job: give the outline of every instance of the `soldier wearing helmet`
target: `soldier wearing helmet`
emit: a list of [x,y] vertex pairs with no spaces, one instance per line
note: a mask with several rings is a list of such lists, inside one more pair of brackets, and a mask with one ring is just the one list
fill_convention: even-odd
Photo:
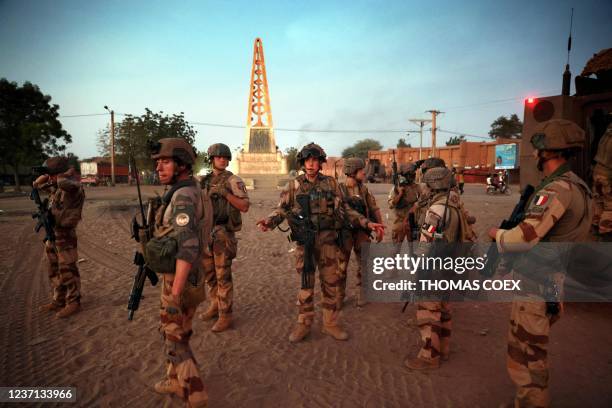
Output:
[[[373,230],[380,234],[384,226],[370,221],[364,216],[354,210],[342,199],[343,195],[335,179],[320,173],[322,164],[326,159],[326,154],[320,146],[310,143],[302,148],[297,157],[304,172],[286,185],[282,192],[278,207],[267,217],[256,223],[263,232],[274,228],[287,218],[292,228],[292,238],[299,234],[294,220],[299,219],[302,209],[298,203],[298,199],[308,200],[310,209],[309,222],[316,228],[308,234],[314,233],[314,262],[319,271],[322,290],[323,332],[338,340],[348,340],[348,335],[339,324],[340,312],[338,305],[340,281],[339,263],[343,258],[337,242],[339,232],[346,219],[352,226]],[[289,338],[290,342],[299,342],[309,334],[314,318],[314,287],[302,287],[297,296],[299,309],[297,323]],[[304,266],[304,245],[298,244],[296,248],[296,270],[301,276]]]
[[208,148],[208,157],[212,165],[212,171],[201,180],[202,190],[209,196],[213,206],[213,216],[214,224],[212,238],[208,250],[203,253],[202,265],[209,290],[210,303],[208,309],[200,315],[201,319],[206,321],[219,318],[212,327],[212,332],[222,332],[231,327],[233,312],[233,294],[232,261],[237,255],[237,241],[235,233],[241,230],[242,224],[241,213],[246,213],[249,208],[249,199],[245,184],[242,179],[226,169],[232,157],[230,149],[227,145],[220,143],[215,143]]
[[167,378],[155,384],[155,391],[164,394],[175,394],[181,397],[191,406],[205,406],[208,400],[195,358],[189,344],[192,333],[192,322],[195,312],[204,292],[204,280],[199,270],[203,241],[206,237],[201,231],[206,215],[210,216],[210,207],[205,209],[200,187],[192,175],[192,168],[196,158],[194,148],[183,138],[162,138],[158,142],[150,144],[151,158],[156,161],[156,168],[161,183],[167,187],[160,206],[156,211],[152,238],[145,244],[145,258],[148,266],[157,273],[162,275],[162,283],[160,317],[161,322],[160,331],[164,338],[164,352],[167,362]]
[[85,197],[78,173],[69,164],[67,157],[51,157],[45,161],[41,167],[36,169],[42,174],[33,182],[33,187],[49,194],[50,198],[50,209],[53,216],[55,239],[54,243],[48,240],[45,243],[45,254],[49,279],[52,290],[52,301],[40,307],[39,311],[56,312],[56,318],[66,318],[80,311],[81,292],[80,277],[77,263],[78,257],[76,228],[80,220]]
[[[365,171],[365,163],[363,159],[355,157],[344,159],[343,171],[347,178],[345,182],[338,183],[345,200],[351,208],[367,218],[377,223],[382,224],[382,216],[375,199],[364,184],[366,176]],[[344,256],[341,268],[342,277],[339,289],[338,304],[341,307],[345,298],[348,267],[351,253],[354,249],[357,265],[355,286],[357,294],[356,301],[358,307],[364,306],[366,302],[361,283],[361,248],[363,243],[370,242],[370,231],[359,228],[355,228],[346,223],[341,232],[340,248]],[[383,239],[382,235],[376,237],[378,243]]]
[[[429,196],[427,201],[428,205],[424,208],[424,215],[419,238],[420,243],[415,251],[416,256],[427,256],[431,248],[430,243],[441,241],[449,243],[472,242],[472,231],[469,225],[458,194],[452,187],[452,171],[445,167],[431,167],[426,170],[422,181],[426,184]],[[418,370],[438,368],[441,360],[448,360],[450,352],[451,318],[451,310],[448,301],[435,300],[418,302],[416,316],[423,345],[416,358],[406,360],[404,365],[413,370]]]
[[405,240],[412,241],[412,236],[410,226],[408,219],[410,210],[418,201],[422,195],[422,187],[415,182],[417,166],[413,163],[405,163],[400,165],[399,173],[399,186],[394,185],[389,194],[388,199],[389,208],[394,210],[395,218],[392,230],[392,239],[394,243],[400,244]]
[[[500,252],[522,252],[533,248],[540,241],[576,242],[587,241],[592,217],[592,206],[591,193],[584,181],[571,171],[568,161],[575,151],[581,149],[585,142],[584,131],[571,121],[556,119],[541,123],[529,138],[535,150],[534,155],[537,159],[537,166],[545,177],[537,187],[528,204],[524,220],[515,228],[508,230],[493,228],[489,229],[489,236],[496,241]],[[563,279],[562,272],[551,271],[547,284],[527,284],[530,280],[521,274],[533,268],[519,267],[528,258],[524,257],[515,261],[513,273],[522,280],[521,295],[513,301],[508,339],[507,371],[517,387],[515,406],[549,406],[547,351],[549,342],[550,325],[559,319],[562,308],[562,300],[559,294]],[[550,292],[555,292],[555,300],[550,298]]]

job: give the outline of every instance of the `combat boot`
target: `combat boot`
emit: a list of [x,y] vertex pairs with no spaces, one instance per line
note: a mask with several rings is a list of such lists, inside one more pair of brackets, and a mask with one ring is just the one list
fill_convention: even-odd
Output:
[[216,302],[210,304],[207,310],[199,315],[199,318],[204,321],[208,321],[218,317],[218,307],[216,303]]
[[183,399],[183,389],[181,388],[177,379],[172,378],[170,379],[165,379],[158,382],[154,385],[154,388],[157,393],[164,394],[175,394]]
[[326,334],[331,336],[337,340],[341,340],[343,341],[348,340],[349,336],[347,332],[345,331],[339,326],[337,321],[338,317],[338,312],[326,309],[323,309],[323,322],[322,333]]
[[310,331],[310,325],[309,325],[302,323],[297,323],[290,335],[288,340],[292,343],[296,343],[302,340],[309,335]]
[[439,368],[439,360],[426,360],[418,357],[416,358],[410,358],[405,360],[404,363],[406,367],[412,370],[422,370],[435,369]]
[[56,318],[66,318],[77,313],[81,311],[81,308],[80,303],[74,302],[70,303],[58,312],[55,314]]
[[211,329],[214,332],[222,332],[228,329],[232,326],[232,318],[231,314],[224,314],[219,316],[219,320],[215,323]]
[[54,312],[59,311],[59,310],[64,308],[65,304],[59,304],[54,302],[50,302],[50,303],[43,305],[40,306],[39,309],[40,312]]

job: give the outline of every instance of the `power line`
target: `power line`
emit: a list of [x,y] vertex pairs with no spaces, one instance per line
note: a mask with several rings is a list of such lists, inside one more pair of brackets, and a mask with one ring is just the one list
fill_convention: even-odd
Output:
[[440,132],[456,135],[470,137],[488,140],[488,139],[492,139],[489,137],[481,136],[469,134],[464,132],[459,132],[447,130],[442,129],[438,127],[437,130]]
[[107,113],[93,113],[91,114],[86,114],[68,115],[60,115],[59,118],[67,118],[86,117],[99,116],[103,116],[110,115]]

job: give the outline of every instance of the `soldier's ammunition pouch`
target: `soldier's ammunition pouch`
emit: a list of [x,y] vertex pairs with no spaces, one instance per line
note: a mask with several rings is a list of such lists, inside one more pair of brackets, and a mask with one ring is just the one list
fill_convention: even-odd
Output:
[[152,238],[145,244],[145,257],[147,266],[156,273],[167,273],[174,274],[176,265],[176,255],[178,251],[178,242],[174,237],[166,235],[165,236]]

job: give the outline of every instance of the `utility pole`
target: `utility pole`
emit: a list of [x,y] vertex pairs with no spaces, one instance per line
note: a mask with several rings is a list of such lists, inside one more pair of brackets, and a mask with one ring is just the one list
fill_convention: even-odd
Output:
[[111,145],[110,143],[111,151],[111,185],[115,187],[115,163],[114,165],[115,157],[115,138],[114,115],[114,110],[109,110],[108,106],[105,105],[104,108],[108,111],[110,112],[111,118]]
[[428,119],[410,119],[411,122],[416,124],[419,125],[420,129],[420,138],[419,151],[419,155],[418,159],[420,160],[422,159],[423,135],[423,128],[426,123],[430,123],[432,121]]
[[437,128],[436,121],[437,115],[442,113],[444,113],[437,110],[428,110],[430,111],[425,111],[432,114],[432,121],[431,119],[432,125],[432,149],[431,153],[432,157],[435,157],[436,143],[436,132]]

